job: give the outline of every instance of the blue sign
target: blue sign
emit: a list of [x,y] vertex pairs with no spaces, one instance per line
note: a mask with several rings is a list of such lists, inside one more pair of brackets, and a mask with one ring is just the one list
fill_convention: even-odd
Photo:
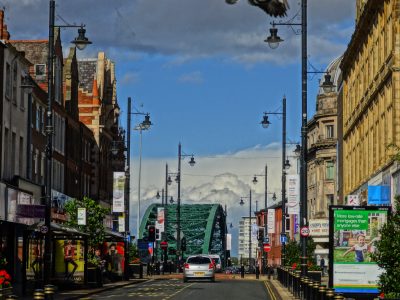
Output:
[[287,238],[286,234],[282,233],[280,236],[280,240],[281,244],[286,244],[287,240]]
[[376,186],[368,186],[368,204],[371,205],[390,205],[390,186],[388,185],[378,185]]
[[139,239],[138,242],[138,249],[141,250],[148,250],[148,242],[144,241],[143,239]]

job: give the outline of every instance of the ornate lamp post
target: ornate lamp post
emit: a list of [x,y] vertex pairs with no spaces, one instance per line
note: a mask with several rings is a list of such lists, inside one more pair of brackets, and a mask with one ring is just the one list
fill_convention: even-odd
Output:
[[245,199],[249,199],[249,237],[248,235],[249,241],[249,270],[251,273],[252,267],[251,269],[252,263],[252,257],[251,253],[252,247],[251,246],[252,238],[251,240],[252,234],[252,230],[251,215],[252,217],[251,211],[252,193],[250,189],[249,194],[249,196],[247,197],[241,197],[240,200],[240,205],[242,206],[246,203],[242,200]]
[[55,0],[49,0],[49,30],[47,66],[48,95],[47,100],[46,123],[45,131],[46,133],[46,157],[45,188],[45,228],[47,228],[47,232],[45,236],[44,263],[44,283],[45,285],[50,283],[50,277],[52,265],[51,260],[52,256],[51,241],[51,202],[52,174],[52,166],[53,146],[52,142],[54,130],[53,123],[53,117],[52,104],[54,96],[54,92],[53,87],[54,83],[53,74],[53,60],[55,56],[54,41],[54,27],[74,28],[78,28],[78,36],[73,42],[79,50],[83,50],[87,45],[92,43],[85,37],[85,25],[55,25]]

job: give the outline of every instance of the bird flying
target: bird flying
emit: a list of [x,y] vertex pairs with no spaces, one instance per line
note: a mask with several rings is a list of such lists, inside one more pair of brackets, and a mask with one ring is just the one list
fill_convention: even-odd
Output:
[[286,13],[289,8],[288,0],[248,0],[251,5],[257,6],[260,8],[269,15],[275,17],[282,17],[286,16]]

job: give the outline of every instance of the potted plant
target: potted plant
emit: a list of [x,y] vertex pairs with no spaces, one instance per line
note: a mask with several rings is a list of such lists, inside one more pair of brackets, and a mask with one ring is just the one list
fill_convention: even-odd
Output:
[[0,272],[0,299],[5,299],[6,297],[7,296],[12,294],[11,277],[7,272],[5,269],[1,269]]

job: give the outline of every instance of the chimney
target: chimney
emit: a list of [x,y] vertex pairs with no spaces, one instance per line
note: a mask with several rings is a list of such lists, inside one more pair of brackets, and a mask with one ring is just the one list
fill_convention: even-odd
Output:
[[10,35],[7,29],[7,26],[4,21],[5,21],[4,16],[4,10],[0,10],[0,40],[8,40],[10,39]]

